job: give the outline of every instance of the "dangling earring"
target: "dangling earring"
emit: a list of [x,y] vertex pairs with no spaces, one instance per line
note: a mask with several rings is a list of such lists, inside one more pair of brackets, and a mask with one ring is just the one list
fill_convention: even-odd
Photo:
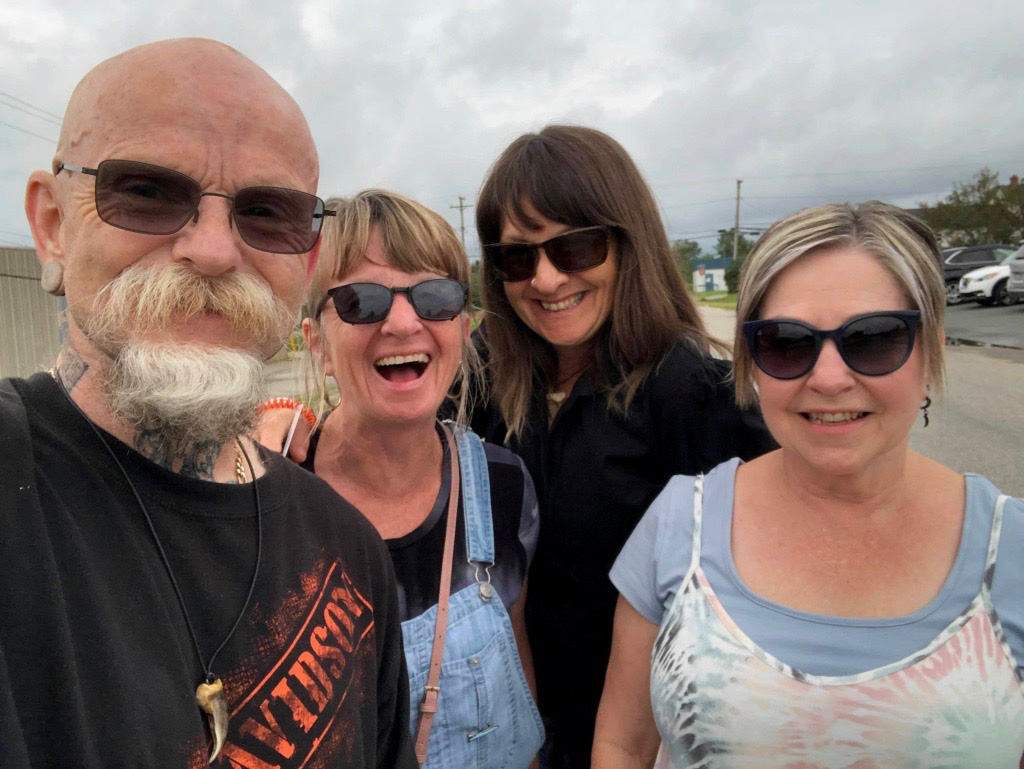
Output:
[[[929,408],[932,402],[930,395],[926,395],[925,400],[921,407],[923,415],[925,429],[929,424]],[[930,386],[926,384],[926,392],[930,391]]]
[[47,263],[43,266],[40,280],[41,288],[48,293],[55,296],[62,296],[65,294],[64,285],[64,270],[63,265],[58,262],[52,261]]

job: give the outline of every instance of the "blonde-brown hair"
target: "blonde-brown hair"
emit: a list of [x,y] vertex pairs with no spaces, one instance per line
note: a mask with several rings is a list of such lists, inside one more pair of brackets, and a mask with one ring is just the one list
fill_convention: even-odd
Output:
[[895,279],[908,302],[921,313],[921,326],[918,337],[923,341],[930,383],[940,391],[944,380],[943,331],[945,296],[941,255],[936,238],[927,225],[903,209],[876,200],[856,206],[849,204],[830,204],[803,209],[773,224],[761,237],[743,264],[738,293],[734,364],[736,399],[739,406],[748,406],[756,401],[753,379],[754,364],[742,330],[743,322],[758,319],[760,308],[773,281],[787,267],[809,253],[848,247],[860,248],[875,257]]
[[[576,227],[604,225],[612,231],[617,251],[618,268],[610,317],[595,338],[595,360],[591,370],[596,389],[606,394],[610,408],[624,413],[643,382],[677,341],[684,338],[701,352],[729,349],[710,337],[689,294],[651,192],[637,167],[621,145],[602,131],[579,126],[551,125],[536,133],[521,135],[502,153],[487,174],[477,201],[476,223],[481,244],[500,242],[503,223],[509,219],[534,230],[541,227],[525,213],[526,202],[549,221]],[[492,395],[511,434],[520,435],[525,426],[537,375],[551,383],[558,377],[555,349],[520,319],[507,299],[502,282],[485,257],[482,264],[483,302],[486,315],[481,331],[487,350]]]
[[[365,258],[370,234],[375,228],[379,231],[386,259],[390,266],[407,273],[430,272],[470,285],[470,267],[465,251],[450,224],[440,215],[419,203],[400,194],[378,189],[368,189],[348,198],[332,198],[326,201],[326,208],[336,210],[336,216],[325,219],[318,262],[311,277],[304,304],[304,313],[316,326],[318,333],[323,333],[320,315],[312,316],[321,305],[330,282],[346,278]],[[472,345],[464,341],[460,368],[452,387],[457,422],[464,427],[467,423],[472,397],[482,397],[479,357]],[[319,397],[318,419],[335,403],[328,392],[322,358],[310,353],[307,357],[306,378],[309,392]],[[473,305],[469,296],[467,309]]]

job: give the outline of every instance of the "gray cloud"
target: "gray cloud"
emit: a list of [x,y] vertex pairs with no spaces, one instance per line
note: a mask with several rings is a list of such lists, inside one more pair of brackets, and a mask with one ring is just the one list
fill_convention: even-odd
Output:
[[[828,200],[879,197],[906,204],[935,200],[985,164],[1007,175],[1024,172],[1024,44],[1024,18],[1017,0],[991,0],[970,5],[946,2],[866,0],[856,3],[719,0],[548,3],[528,1],[339,3],[331,0],[308,0],[285,12],[278,3],[167,1],[158,5],[0,2],[0,76],[3,91],[59,114],[76,82],[89,67],[127,47],[163,37],[197,35],[218,38],[244,51],[290,89],[306,112],[321,153],[321,192],[344,195],[369,186],[385,186],[415,196],[457,222],[456,195],[474,196],[490,162],[514,136],[550,122],[583,122],[609,131],[634,155],[658,195],[670,234],[709,233],[732,224],[735,177],[744,178],[743,222],[764,223],[804,205]],[[48,167],[53,147],[46,142],[0,125],[0,241],[24,242],[9,233],[28,234],[21,203],[25,178],[33,168]],[[0,121],[55,138],[57,127],[0,105]]]

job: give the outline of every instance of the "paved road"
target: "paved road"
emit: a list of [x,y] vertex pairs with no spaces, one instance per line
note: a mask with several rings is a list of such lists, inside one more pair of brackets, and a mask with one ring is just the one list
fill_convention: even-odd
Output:
[[974,471],[987,476],[1005,493],[1024,498],[1024,350],[946,347],[947,392],[933,401],[930,426],[925,430],[920,421],[911,432],[911,447],[960,472]]
[[946,312],[946,333],[950,340],[956,340],[966,344],[976,343],[1024,349],[1024,302],[1007,307],[986,307],[976,303],[966,303],[947,307]]
[[[1024,350],[946,346],[947,388],[943,396],[936,397],[930,411],[930,425],[926,430],[921,420],[911,431],[911,447],[960,472],[977,472],[991,479],[1004,493],[1024,498]],[[1024,304],[1006,308],[978,308],[977,313],[996,312],[995,320],[979,315],[976,321],[974,307],[948,307],[954,328],[974,322],[974,329],[990,324],[996,326],[1001,315],[1004,323],[1019,322],[1024,330]],[[735,319],[732,311],[716,308],[700,308],[712,335],[732,342]]]

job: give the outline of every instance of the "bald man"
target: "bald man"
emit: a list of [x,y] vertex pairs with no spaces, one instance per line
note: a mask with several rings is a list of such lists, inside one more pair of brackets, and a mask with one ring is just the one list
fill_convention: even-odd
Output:
[[0,767],[225,766],[254,769],[309,766],[414,767],[408,727],[408,695],[392,564],[375,530],[324,483],[246,438],[263,397],[264,361],[279,348],[293,326],[326,211],[316,193],[318,160],[307,123],[295,102],[269,75],[236,51],[209,40],[175,40],[138,47],[102,63],[82,79],[68,106],[51,172],[35,172],[28,182],[25,207],[43,268],[43,288],[68,300],[56,370],[0,384]]

